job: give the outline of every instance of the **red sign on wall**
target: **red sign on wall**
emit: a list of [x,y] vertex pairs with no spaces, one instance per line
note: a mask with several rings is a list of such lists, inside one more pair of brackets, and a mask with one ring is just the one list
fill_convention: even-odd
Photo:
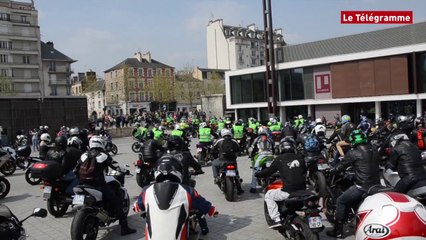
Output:
[[315,87],[316,93],[329,93],[331,90],[331,81],[330,74],[318,74],[320,75],[315,75]]

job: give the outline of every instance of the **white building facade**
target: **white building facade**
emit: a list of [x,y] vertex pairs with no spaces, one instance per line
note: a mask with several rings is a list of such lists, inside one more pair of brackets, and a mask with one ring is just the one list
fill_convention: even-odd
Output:
[[[213,21],[210,21],[207,27],[207,46],[208,68],[213,69],[226,69],[235,70],[264,65],[265,63],[265,32],[257,29],[254,24],[244,27],[228,26],[223,24],[223,19],[218,19]],[[282,29],[276,29],[274,32],[274,45],[278,48],[285,45]]]

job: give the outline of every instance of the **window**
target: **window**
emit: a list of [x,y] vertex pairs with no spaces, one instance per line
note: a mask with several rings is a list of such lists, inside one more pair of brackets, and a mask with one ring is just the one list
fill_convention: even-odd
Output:
[[152,77],[153,75],[152,69],[148,69],[148,77]]
[[113,90],[114,90],[112,81],[110,84],[111,86],[110,85],[112,91]]
[[128,71],[128,75],[131,77],[135,76],[134,75],[134,70],[131,68],[129,68]]
[[9,73],[8,69],[1,69],[0,75],[3,76],[7,77],[8,75],[8,71]]
[[2,55],[4,54],[0,55],[0,62],[3,63],[8,63],[8,55]]
[[139,89],[143,89],[143,85],[144,81],[142,79],[139,83]]
[[12,49],[12,42],[8,41],[0,41],[0,49]]
[[56,71],[56,63],[54,62],[49,62],[49,71]]
[[264,80],[264,73],[259,73],[255,74],[250,74],[239,76],[231,77],[230,81],[231,83],[231,100],[232,104],[242,103],[261,102],[266,101],[266,94]]
[[29,23],[27,19],[27,16],[21,16],[21,22],[24,23]]
[[256,51],[252,51],[251,57],[252,55],[252,57],[256,57]]
[[115,73],[115,77],[119,76],[118,75],[118,71],[116,69]]
[[98,101],[98,108],[101,108],[101,101]]
[[136,86],[135,85],[134,83],[136,83],[132,80],[130,80],[129,83],[129,88],[132,89]]
[[161,76],[162,74],[162,69],[156,69],[156,74],[157,76]]
[[9,21],[10,21],[10,14],[4,13],[0,13],[0,20]]
[[30,64],[30,57],[28,56],[23,56],[23,63],[26,64]]
[[140,77],[144,76],[144,69],[143,68],[139,68],[138,71],[138,76]]
[[303,68],[280,70],[278,73],[278,83],[279,99],[282,101],[290,100],[311,99],[315,96],[313,92],[314,88],[313,83],[314,85],[313,78],[313,68],[307,68]]
[[110,72],[110,78],[114,77],[113,76],[113,72]]
[[252,65],[256,65],[256,59],[252,59]]
[[170,69],[165,69],[165,76],[171,76],[171,72]]
[[51,86],[51,94],[52,96],[56,96],[57,94],[57,87],[55,86]]
[[99,98],[101,98],[101,95],[99,91],[97,94],[98,99]]
[[140,101],[145,101],[144,94],[145,93],[141,91],[140,94]]
[[118,90],[118,82],[115,82],[115,90]]

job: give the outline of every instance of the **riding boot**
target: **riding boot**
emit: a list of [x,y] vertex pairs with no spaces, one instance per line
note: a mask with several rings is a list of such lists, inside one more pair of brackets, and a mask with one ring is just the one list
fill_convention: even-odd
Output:
[[119,223],[121,227],[121,234],[122,236],[131,234],[136,233],[136,230],[129,227],[127,221],[128,220],[120,220]]
[[343,229],[344,225],[343,222],[339,221],[336,221],[336,222],[333,229],[326,232],[327,235],[331,237],[339,238],[343,238]]

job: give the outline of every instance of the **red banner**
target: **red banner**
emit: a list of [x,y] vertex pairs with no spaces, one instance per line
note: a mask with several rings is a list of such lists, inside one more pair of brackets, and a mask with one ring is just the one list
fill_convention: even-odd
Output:
[[413,11],[341,11],[341,23],[344,24],[413,24]]

